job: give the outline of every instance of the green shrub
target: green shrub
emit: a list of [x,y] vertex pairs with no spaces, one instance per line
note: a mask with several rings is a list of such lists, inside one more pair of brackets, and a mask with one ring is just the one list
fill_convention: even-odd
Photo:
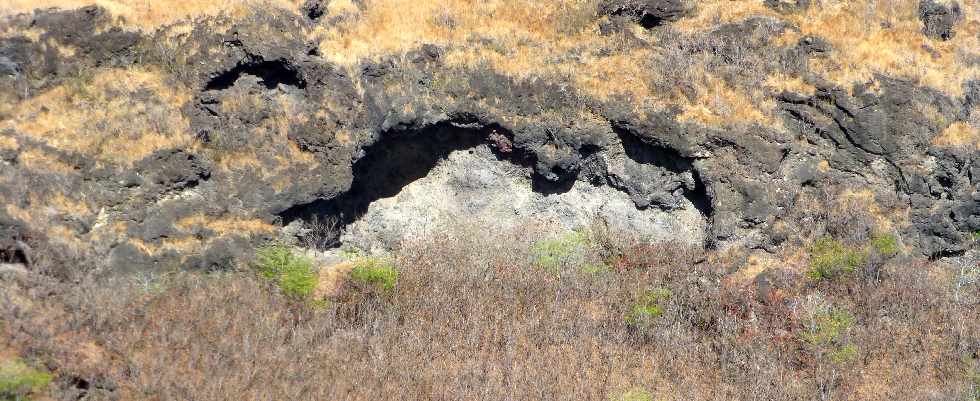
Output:
[[558,275],[562,266],[568,263],[576,257],[582,257],[584,260],[584,251],[588,242],[585,233],[578,231],[572,231],[560,237],[536,242],[532,247],[532,252],[533,264],[537,267],[545,270],[554,275]]
[[846,363],[852,361],[856,359],[858,355],[858,349],[855,345],[851,344],[844,344],[831,351],[829,354],[831,361],[836,364],[841,364]]
[[296,299],[305,299],[312,295],[317,285],[318,277],[313,266],[313,262],[310,258],[296,254],[287,246],[276,244],[263,247],[258,250],[255,266],[262,276],[275,282],[286,296]]
[[33,393],[37,393],[44,389],[51,382],[52,377],[49,373],[37,370],[27,366],[22,360],[16,359],[3,362],[0,362],[0,399],[5,400],[28,400],[27,396]]
[[649,392],[644,389],[640,388],[633,388],[619,394],[615,396],[610,397],[610,400],[615,401],[653,401],[654,399],[653,395]]
[[853,326],[855,319],[853,315],[845,310],[836,308],[817,314],[802,336],[803,340],[816,352],[825,354],[834,364],[841,364],[855,360],[858,355],[858,348],[846,340],[845,333]]
[[871,239],[871,248],[879,255],[887,257],[893,256],[899,253],[899,249],[898,240],[896,236],[892,234],[883,234],[879,235],[876,235]]
[[655,319],[660,317],[664,311],[663,302],[667,301],[673,294],[668,288],[660,287],[646,291],[639,296],[626,318],[627,324],[634,326],[644,326],[648,325]]
[[811,258],[810,262],[811,268],[807,273],[810,278],[817,279],[835,279],[854,272],[860,266],[864,263],[866,256],[862,251],[849,247],[838,241],[829,237],[825,237],[817,241],[812,245],[810,254]]
[[588,263],[582,266],[582,272],[593,275],[600,275],[605,274],[611,272],[611,268],[607,264],[599,262],[601,263]]
[[854,317],[846,310],[836,308],[829,311],[818,314],[814,319],[804,336],[805,340],[812,345],[817,345],[832,344],[841,341],[843,334],[854,324]]
[[357,259],[362,257],[362,251],[357,248],[349,247],[345,247],[341,248],[339,254],[340,257],[348,261],[353,261]]
[[398,279],[398,271],[388,262],[377,258],[369,257],[356,260],[350,274],[352,279],[363,284],[376,287],[385,291],[389,291],[393,289]]

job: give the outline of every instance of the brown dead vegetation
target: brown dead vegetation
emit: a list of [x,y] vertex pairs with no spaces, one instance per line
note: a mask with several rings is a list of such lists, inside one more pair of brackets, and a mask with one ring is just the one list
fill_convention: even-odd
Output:
[[242,18],[252,14],[258,9],[272,7],[284,9],[297,10],[302,0],[239,0],[223,2],[212,1],[160,0],[153,1],[141,0],[4,0],[3,6],[0,10],[0,17],[12,14],[30,12],[39,9],[59,8],[67,10],[92,5],[96,5],[105,8],[114,16],[118,17],[120,25],[129,28],[151,31],[162,26],[200,17],[223,15],[235,18]]
[[102,163],[111,163],[128,167],[157,150],[186,146],[191,143],[188,124],[178,108],[190,98],[190,92],[178,84],[168,81],[161,73],[140,68],[110,69],[93,73],[83,73],[52,89],[12,107],[10,118],[0,121],[0,129],[7,129],[45,144],[54,149],[82,154]]
[[[0,346],[47,365],[59,378],[49,391],[55,398],[78,394],[70,378],[84,378],[89,399],[350,399],[547,399],[606,400],[628,391],[641,391],[663,400],[702,399],[857,399],[963,399],[976,395],[980,323],[977,282],[946,265],[899,258],[874,260],[876,275],[859,274],[826,281],[810,279],[770,258],[756,259],[732,275],[740,257],[734,254],[709,255],[669,244],[630,244],[590,237],[583,245],[604,263],[602,267],[564,262],[555,274],[534,263],[534,253],[520,234],[489,239],[464,228],[408,244],[393,257],[400,274],[392,291],[367,291],[361,286],[342,284],[328,292],[330,303],[307,304],[282,296],[251,272],[142,276],[70,286],[6,277],[0,291],[8,301],[0,305],[4,322]],[[638,304],[652,309],[645,321],[634,319]],[[43,298],[24,297],[27,291],[51,293]],[[342,275],[328,277],[331,287],[342,282]]]

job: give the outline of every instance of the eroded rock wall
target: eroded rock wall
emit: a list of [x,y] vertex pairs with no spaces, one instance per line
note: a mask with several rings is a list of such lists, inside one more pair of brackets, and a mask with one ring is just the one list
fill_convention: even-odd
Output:
[[[240,262],[256,244],[278,236],[281,225],[317,213],[341,215],[356,234],[358,218],[373,214],[369,201],[409,195],[359,192],[358,180],[390,172],[375,170],[399,154],[388,140],[421,147],[418,161],[394,166],[414,166],[393,188],[397,191],[435,171],[427,180],[453,180],[439,185],[423,181],[420,188],[474,188],[528,201],[516,205],[553,214],[603,213],[603,204],[616,205],[619,220],[647,214],[652,227],[625,226],[656,237],[687,221],[692,228],[676,235],[715,248],[738,246],[768,250],[834,229],[827,223],[842,199],[862,199],[870,213],[894,221],[888,225],[912,252],[930,256],[957,255],[980,226],[977,185],[980,166],[976,149],[935,146],[936,137],[975,114],[976,82],[960,98],[888,76],[876,76],[870,84],[846,88],[808,72],[805,65],[830,50],[819,38],[807,37],[789,45],[772,39],[792,26],[763,19],[751,19],[704,33],[672,51],[710,55],[737,79],[742,55],[778,60],[781,70],[816,88],[810,93],[785,90],[770,94],[776,105],[772,124],[741,124],[719,128],[681,117],[681,108],[622,96],[598,97],[577,89],[572,80],[517,79],[477,63],[464,66],[446,60],[448,46],[424,44],[409,52],[342,65],[327,60],[304,34],[324,22],[317,16],[268,11],[238,21],[215,16],[146,34],[113,29],[103,9],[88,8],[75,11],[40,11],[4,21],[44,32],[37,38],[16,35],[0,38],[0,61],[7,74],[0,78],[4,98],[23,102],[85,77],[63,71],[153,70],[189,92],[172,111],[180,116],[168,138],[188,137],[127,163],[111,163],[31,135],[17,110],[5,110],[3,161],[0,219],[6,248],[20,240],[55,261],[92,260],[107,272],[182,267],[216,269]],[[644,29],[663,29],[666,35],[683,35],[660,26],[685,15],[668,1],[667,6],[608,7],[613,17],[599,31],[621,32],[649,13],[666,13]],[[475,194],[439,195],[426,202],[449,204],[446,210],[480,213]],[[488,154],[520,171],[520,190],[487,165]],[[159,97],[142,89],[127,95],[142,103]],[[70,58],[48,44],[55,42],[79,48]],[[75,207],[44,206],[65,193]],[[445,129],[468,133],[467,139],[439,139]],[[464,149],[478,149],[481,157],[462,156]],[[43,152],[46,168],[32,156]],[[630,46],[659,46],[637,40]]]

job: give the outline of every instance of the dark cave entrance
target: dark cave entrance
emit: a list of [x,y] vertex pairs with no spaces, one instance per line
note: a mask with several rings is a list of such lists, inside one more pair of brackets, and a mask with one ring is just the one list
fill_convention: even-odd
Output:
[[[488,145],[497,160],[523,167],[532,167],[536,160],[533,154],[513,147],[513,134],[496,124],[473,128],[473,124],[460,124],[445,122],[419,129],[393,130],[384,133],[379,140],[363,149],[364,155],[352,165],[353,179],[349,190],[331,199],[319,199],[309,203],[294,206],[278,214],[284,226],[299,220],[306,222],[325,217],[331,219],[337,235],[321,245],[324,250],[341,246],[339,236],[343,230],[363,217],[375,201],[396,196],[408,185],[427,176],[440,162],[454,152],[469,150],[470,154],[477,146]],[[646,143],[628,133],[619,133],[626,155],[637,163],[658,165],[676,173],[691,171],[696,183],[695,188],[685,191],[684,195],[707,220],[712,214],[711,199],[691,160],[683,157],[675,151]],[[557,182],[548,180],[535,173],[530,176],[531,191],[543,195],[560,194],[570,191],[579,178],[577,172],[566,174]],[[586,159],[600,149],[586,149],[581,151]],[[593,182],[592,185],[606,185]]]
[[230,88],[243,75],[251,75],[259,78],[261,84],[268,89],[274,89],[280,84],[291,86],[301,89],[306,88],[306,82],[299,75],[298,71],[290,65],[288,61],[282,59],[267,61],[259,57],[254,59],[247,59],[242,61],[232,69],[221,73],[210,79],[206,85],[204,90],[222,90]]
[[[380,199],[395,196],[409,184],[426,176],[442,160],[455,151],[471,149],[486,144],[490,146],[498,160],[525,166],[533,165],[533,157],[510,146],[510,133],[495,124],[480,128],[469,128],[450,123],[442,123],[417,130],[396,130],[385,133],[377,142],[364,148],[364,155],[353,164],[353,180],[350,189],[341,195],[331,199],[321,199],[305,204],[297,205],[278,214],[284,225],[297,220],[309,221],[317,216],[328,216],[334,219],[333,224],[340,228],[346,227],[363,216],[371,204]],[[552,190],[555,184],[547,183],[542,179],[534,181],[536,187],[542,187],[541,191]],[[340,245],[334,241],[333,246]]]

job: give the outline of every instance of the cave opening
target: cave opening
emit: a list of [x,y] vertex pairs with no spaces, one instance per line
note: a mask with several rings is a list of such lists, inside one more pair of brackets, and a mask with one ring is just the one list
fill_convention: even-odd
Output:
[[[693,215],[704,224],[711,213],[710,199],[691,161],[672,150],[648,144],[629,134],[621,135],[624,154],[637,163],[657,165],[675,173],[693,172],[696,186],[685,190],[684,196],[691,202],[686,211],[637,207],[622,189],[580,177],[576,171],[557,181],[549,181],[534,172],[535,156],[513,146],[513,134],[497,125],[479,126],[445,122],[418,129],[400,129],[387,131],[374,143],[363,148],[363,154],[352,166],[353,179],[350,188],[339,196],[294,206],[278,214],[285,226],[298,222],[305,224],[327,217],[333,227],[331,238],[318,242],[317,248],[332,249],[343,245],[340,237],[365,225],[374,225],[376,230],[399,230],[406,226],[420,225],[418,215],[437,214],[464,217],[476,216],[504,220],[534,219],[540,214],[552,219],[569,219],[586,224],[584,215],[601,216],[644,232],[660,231],[661,237],[672,237],[671,231],[688,224],[695,218],[687,218],[685,225],[662,221],[672,214]],[[583,158],[602,158],[601,149],[583,150]]]
[[267,61],[261,58],[249,59],[240,62],[233,68],[217,75],[208,81],[204,90],[223,90],[232,87],[242,75],[251,75],[259,78],[259,83],[269,89],[274,89],[280,84],[301,89],[306,88],[306,82],[300,76],[297,70],[291,66],[288,61],[281,59]]
[[[438,163],[454,151],[471,149],[480,145],[490,145],[499,160],[525,166],[533,164],[533,158],[526,153],[510,146],[510,133],[495,124],[480,128],[464,128],[451,123],[441,123],[417,130],[394,130],[383,134],[381,139],[363,149],[364,155],[353,164],[353,179],[350,189],[341,195],[331,199],[321,199],[305,204],[295,206],[279,214],[285,225],[298,220],[309,220],[314,216],[330,216],[336,219],[336,224],[341,227],[349,225],[364,215],[370,205],[380,199],[394,196],[411,183],[426,176]],[[542,183],[543,179],[537,179],[534,184],[542,191],[557,190],[561,184]]]

